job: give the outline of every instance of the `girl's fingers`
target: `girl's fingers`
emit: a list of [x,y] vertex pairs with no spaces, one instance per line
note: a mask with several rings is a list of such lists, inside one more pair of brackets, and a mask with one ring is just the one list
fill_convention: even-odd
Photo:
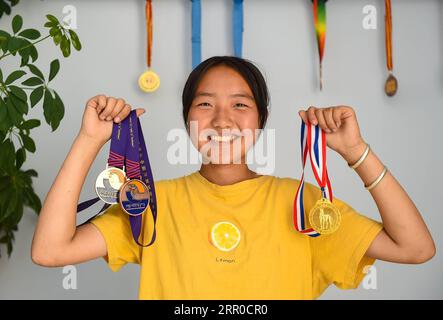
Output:
[[317,125],[318,123],[318,121],[315,113],[316,109],[316,108],[312,106],[308,108],[307,113],[308,118],[309,122],[313,124],[313,125]]
[[326,123],[329,128],[330,129],[334,132],[338,129],[336,124],[333,118],[332,114],[333,108],[325,108],[323,114],[325,118],[326,122]]
[[324,117],[323,113],[323,109],[317,109],[315,112],[316,117],[318,121],[319,125],[325,132],[330,133],[331,131],[328,127],[326,123],[325,117]]
[[106,106],[102,111],[100,114],[100,118],[101,120],[105,120],[105,119],[112,111],[117,101],[115,98],[111,97],[110,96],[107,100],[107,102]]
[[146,110],[142,108],[138,108],[137,107],[136,112],[137,117],[139,117],[146,112]]
[[107,121],[111,120],[117,116],[121,111],[124,107],[126,103],[125,104],[125,100],[121,99],[118,99],[116,104],[111,113],[106,118]]
[[123,120],[129,115],[131,110],[131,106],[127,104],[126,103],[124,107],[120,112],[114,119],[117,123]]
[[[125,106],[129,106],[129,112],[123,111],[119,113],[115,118],[114,116],[114,120],[117,124],[118,123],[126,118],[129,114],[131,110],[131,107],[128,105]],[[136,114],[138,118],[139,117],[146,112],[145,109],[141,108],[137,108],[136,110]]]
[[339,107],[334,107],[332,111],[332,116],[338,128],[341,126],[341,111]]
[[308,125],[308,119],[306,113],[306,111],[302,110],[298,112],[300,113],[299,114],[301,118],[306,125]]
[[100,113],[102,109],[106,106],[106,96],[104,95],[98,95],[94,97],[87,102],[87,106],[96,109],[98,115]]

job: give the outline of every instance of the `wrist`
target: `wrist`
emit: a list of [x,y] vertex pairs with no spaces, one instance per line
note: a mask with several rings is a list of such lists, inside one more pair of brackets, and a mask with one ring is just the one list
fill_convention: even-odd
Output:
[[348,148],[340,153],[341,155],[344,159],[349,165],[352,165],[358,161],[365,151],[367,146],[363,139],[359,139],[361,140],[356,144],[351,147]]
[[94,137],[92,137],[80,131],[77,136],[75,140],[88,146],[95,148],[101,149],[106,142],[107,141],[103,141]]

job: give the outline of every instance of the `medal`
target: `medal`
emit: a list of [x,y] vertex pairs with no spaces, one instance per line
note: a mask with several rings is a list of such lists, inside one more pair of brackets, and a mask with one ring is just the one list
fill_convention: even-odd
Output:
[[315,28],[319,54],[319,81],[320,89],[321,91],[323,86],[322,71],[322,63],[324,52],[326,33],[326,4],[327,0],[312,0],[313,4],[314,24]]
[[309,220],[311,225],[318,233],[323,234],[329,234],[334,232],[338,229],[341,220],[341,216],[339,210],[326,198],[322,198],[317,201],[315,205],[310,211],[309,216]]
[[146,0],[145,8],[146,18],[147,42],[147,50],[146,54],[148,70],[141,74],[138,80],[138,83],[141,90],[145,92],[154,92],[159,88],[160,84],[160,78],[155,72],[151,70],[152,45],[153,41],[152,10],[152,0]]
[[102,171],[99,175],[96,180],[95,187],[96,192],[99,198],[104,202],[110,204],[114,204],[118,202],[118,193],[121,187],[126,181],[126,176],[124,171],[118,168],[113,167],[109,167]]
[[123,210],[128,214],[132,216],[136,216],[140,215],[147,209],[149,202],[149,195],[148,188],[141,180],[135,179],[131,179],[124,183],[120,191],[119,202]]
[[145,92],[152,92],[156,90],[157,90],[160,85],[160,79],[158,75],[153,71],[151,70],[147,70],[140,76],[138,82],[141,89]]
[[390,97],[395,95],[397,91],[398,87],[398,82],[392,72],[393,68],[392,49],[392,27],[391,4],[391,0],[385,0],[385,38],[386,48],[387,68],[389,72],[389,75],[385,83],[385,93]]
[[239,229],[232,222],[223,221],[215,224],[211,229],[210,236],[210,240],[213,245],[218,249],[226,252],[231,251],[237,247],[240,242],[241,236]]
[[[301,130],[301,146],[302,176],[296,194],[294,201],[294,213],[293,218],[295,229],[301,233],[312,237],[316,237],[322,234],[329,234],[334,232],[340,227],[341,217],[339,210],[333,203],[332,187],[328,175],[326,164],[326,137],[324,132],[319,126],[315,126],[311,124],[307,125],[302,121]],[[304,185],[304,171],[306,162],[308,155],[315,178],[321,189],[322,196],[309,211],[309,221],[311,228],[305,227],[305,209],[303,197]]]

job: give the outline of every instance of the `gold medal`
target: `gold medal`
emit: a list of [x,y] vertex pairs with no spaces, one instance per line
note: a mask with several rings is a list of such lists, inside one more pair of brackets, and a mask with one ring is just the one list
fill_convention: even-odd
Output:
[[110,204],[114,204],[118,202],[118,192],[123,184],[126,182],[126,175],[124,171],[118,168],[114,167],[108,167],[100,173],[96,180],[95,187],[96,192],[99,198],[106,203]]
[[160,85],[160,79],[158,75],[153,71],[151,70],[147,70],[139,77],[138,82],[139,85],[141,89],[145,92],[152,92],[158,89]]
[[149,204],[150,199],[149,190],[145,183],[138,179],[132,179],[124,183],[120,190],[119,202],[124,212],[128,214],[133,216],[137,216],[143,214],[147,208]]
[[310,211],[309,216],[309,220],[312,228],[316,231],[321,234],[330,234],[334,232],[339,228],[341,220],[341,215],[339,210],[326,198],[322,197],[322,199],[318,200],[314,206]]

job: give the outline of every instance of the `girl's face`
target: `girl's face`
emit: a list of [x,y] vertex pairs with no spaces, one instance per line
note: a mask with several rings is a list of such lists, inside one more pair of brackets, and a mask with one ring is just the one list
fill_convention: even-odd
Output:
[[207,71],[198,85],[188,116],[188,128],[191,140],[203,157],[205,163],[225,164],[238,163],[245,163],[245,157],[248,150],[255,142],[259,131],[259,113],[251,89],[241,75],[231,68],[224,66],[216,66]]

